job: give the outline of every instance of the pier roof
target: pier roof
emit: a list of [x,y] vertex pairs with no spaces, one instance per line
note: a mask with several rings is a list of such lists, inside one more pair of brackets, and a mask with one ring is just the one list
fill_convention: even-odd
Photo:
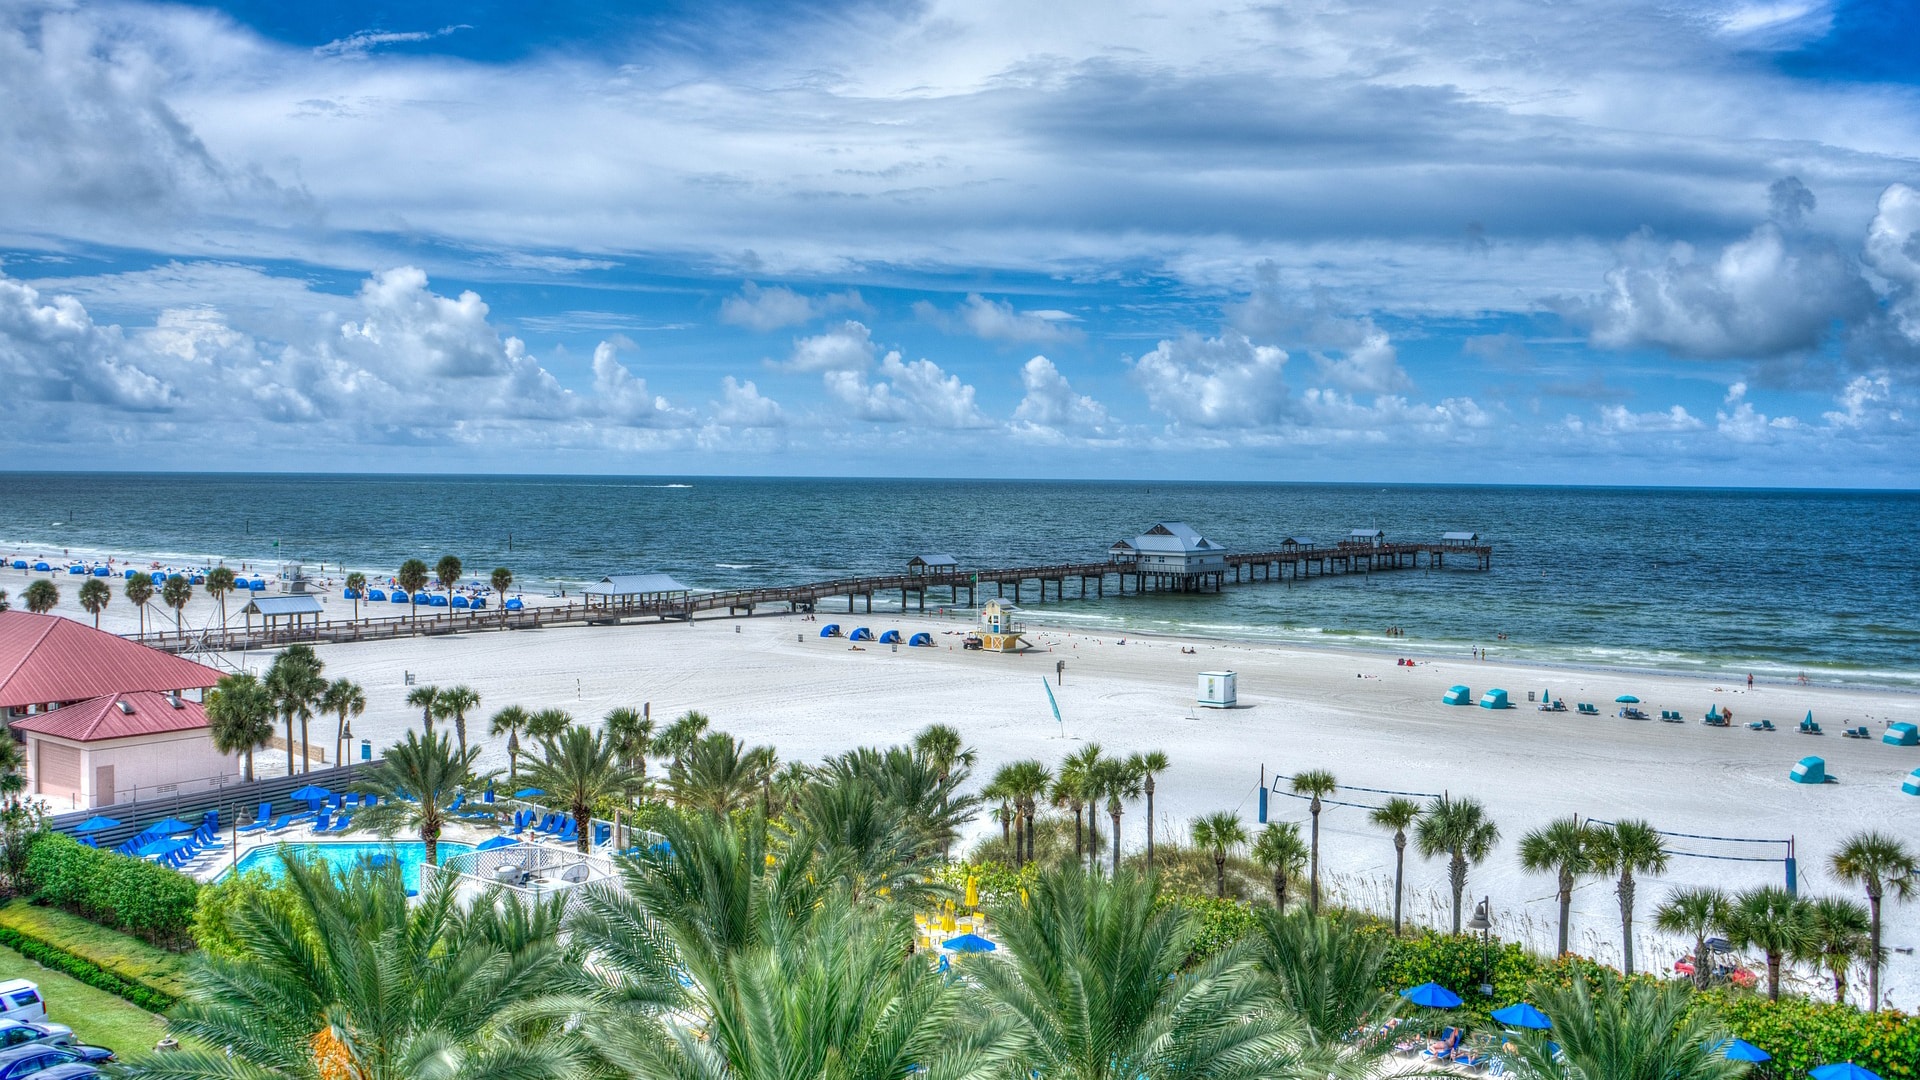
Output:
[[1144,552],[1186,554],[1208,552],[1225,552],[1225,547],[1204,537],[1184,522],[1160,522],[1143,534],[1123,542],[1132,549]]
[[253,598],[242,610],[242,614],[254,614],[272,618],[325,613],[319,598],[311,594],[290,594],[278,596],[261,596]]
[[957,566],[957,558],[949,553],[915,555],[909,562],[908,566],[922,566],[932,568],[949,568]]
[[686,593],[692,591],[690,587],[663,573],[642,573],[634,572],[610,574],[585,589],[586,594],[596,596],[633,596],[669,593]]

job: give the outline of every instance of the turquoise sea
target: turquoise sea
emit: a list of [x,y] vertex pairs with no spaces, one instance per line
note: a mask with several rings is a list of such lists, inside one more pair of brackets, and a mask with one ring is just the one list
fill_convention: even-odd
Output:
[[1428,539],[1450,530],[1475,530],[1496,547],[1493,571],[1404,571],[1235,587],[1220,594],[1051,602],[1029,614],[1035,621],[1135,632],[1166,632],[1464,655],[1476,646],[1528,660],[1920,688],[1920,493],[1674,489],[837,479],[102,474],[0,473],[0,550],[51,555],[65,548],[196,562],[303,563],[389,574],[406,558],[459,554],[473,573],[508,565],[529,592],[577,588],[611,570],[664,571],[699,589],[775,584],[902,569],[914,553],[949,552],[970,567],[1103,559],[1107,545],[1161,520],[1183,520],[1235,551],[1264,549],[1291,535],[1331,542],[1360,527],[1381,527],[1391,538]]

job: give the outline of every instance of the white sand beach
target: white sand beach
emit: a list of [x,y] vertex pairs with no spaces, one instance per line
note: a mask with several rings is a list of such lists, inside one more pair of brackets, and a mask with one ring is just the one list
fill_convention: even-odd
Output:
[[[1328,767],[1346,784],[1403,791],[1468,793],[1484,801],[1504,833],[1499,850],[1470,876],[1471,896],[1491,895],[1497,932],[1550,949],[1554,918],[1551,881],[1518,870],[1518,837],[1555,816],[1642,817],[1671,832],[1796,840],[1802,895],[1854,890],[1831,881],[1825,859],[1844,835],[1869,825],[1920,841],[1920,801],[1899,792],[1900,779],[1920,765],[1920,750],[1879,743],[1886,721],[1920,722],[1920,696],[1872,689],[1709,681],[1670,675],[1515,666],[1500,662],[1444,661],[1398,666],[1391,655],[1244,644],[1030,630],[1036,649],[1020,656],[963,652],[959,632],[972,624],[923,616],[820,614],[818,623],[785,616],[427,637],[321,648],[329,677],[352,677],[366,688],[370,710],[353,727],[380,747],[420,719],[404,702],[408,673],[420,684],[470,684],[483,699],[469,735],[486,746],[485,767],[505,767],[504,746],[486,738],[484,716],[507,704],[562,708],[593,721],[615,706],[649,704],[657,721],[697,708],[738,737],[775,745],[785,759],[810,760],[857,745],[903,741],[930,721],[953,723],[981,753],[980,776],[1009,760],[1033,756],[1052,763],[1086,740],[1118,753],[1159,748],[1173,761],[1156,797],[1160,835],[1181,834],[1194,814],[1235,809],[1252,825],[1260,775]],[[1325,871],[1348,898],[1384,910],[1391,890],[1392,843],[1354,808],[1330,807],[1322,817]],[[1670,887],[1708,883],[1731,888],[1782,881],[1781,865],[1682,858],[1641,886],[1636,951],[1642,967],[1665,967],[1681,950],[1650,931],[1652,908]],[[1893,1004],[1920,1005],[1920,960],[1896,950],[1920,945],[1920,904],[1888,905],[1886,986]],[[1618,912],[1610,882],[1585,882],[1577,893],[1574,937],[1578,951],[1618,962]],[[1409,856],[1410,914],[1426,923],[1445,920],[1445,865]],[[824,623],[933,632],[936,648],[911,649],[818,638]],[[1193,708],[1197,672],[1237,670],[1241,708],[1219,711]],[[1502,712],[1440,704],[1452,684],[1507,688],[1517,707]],[[1550,689],[1556,697],[1599,704],[1602,717],[1537,713],[1525,693]],[[1806,754],[1822,755],[1838,782],[1812,788],[1788,782],[1788,768]],[[1686,724],[1618,719],[1613,698],[1634,693],[1649,711],[1680,709]],[[1782,846],[1674,840],[1675,849],[1722,855],[1783,855]],[[1056,725],[1041,685],[1065,659],[1064,683],[1055,688],[1065,725]],[[1144,844],[1143,806],[1129,807],[1122,840],[1131,850]],[[131,630],[137,617],[120,597],[101,624],[111,630]],[[1698,720],[1714,704],[1734,710],[1732,729],[1705,728]],[[1304,821],[1305,804],[1275,797],[1273,816]],[[1809,709],[1828,733],[1814,738],[1793,730]],[[206,620],[212,604],[197,596],[185,618],[190,626]],[[269,657],[256,653],[214,661],[260,669]],[[1874,740],[1841,739],[1840,728],[1864,723]],[[61,613],[84,619],[65,580]],[[1752,733],[1743,723],[1764,717],[1781,730]],[[330,742],[331,721],[318,720],[313,741]],[[285,767],[277,754],[264,754],[260,769]],[[1044,623],[1047,607],[1024,612]]]

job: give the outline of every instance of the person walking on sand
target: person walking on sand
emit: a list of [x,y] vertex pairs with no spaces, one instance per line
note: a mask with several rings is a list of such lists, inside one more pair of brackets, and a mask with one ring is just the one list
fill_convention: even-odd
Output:
[[1752,688],[1754,684],[1754,680],[1753,676],[1750,672],[1747,676],[1747,687]]

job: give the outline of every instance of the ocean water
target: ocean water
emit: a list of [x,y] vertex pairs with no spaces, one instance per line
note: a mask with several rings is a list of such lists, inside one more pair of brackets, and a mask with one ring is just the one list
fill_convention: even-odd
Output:
[[[665,571],[697,589],[792,583],[856,574],[898,572],[915,553],[950,552],[967,568],[1104,559],[1107,546],[1160,520],[1183,520],[1233,550],[1264,550],[1293,535],[1331,543],[1359,527],[1381,527],[1391,539],[1430,540],[1449,530],[1476,530],[1496,548],[1492,572],[1407,570],[1228,587],[1222,594],[1134,596],[1038,605],[1026,590],[1031,620],[1097,630],[1173,633],[1365,647],[1429,655],[1492,648],[1495,658],[1880,685],[1920,688],[1920,493],[1439,486],[714,478],[427,477],[0,473],[0,549],[50,555],[64,548],[157,557],[169,561],[344,566],[386,576],[407,558],[459,554],[474,575],[508,565],[527,591],[573,590],[609,571]],[[876,616],[899,598],[875,597]]]

